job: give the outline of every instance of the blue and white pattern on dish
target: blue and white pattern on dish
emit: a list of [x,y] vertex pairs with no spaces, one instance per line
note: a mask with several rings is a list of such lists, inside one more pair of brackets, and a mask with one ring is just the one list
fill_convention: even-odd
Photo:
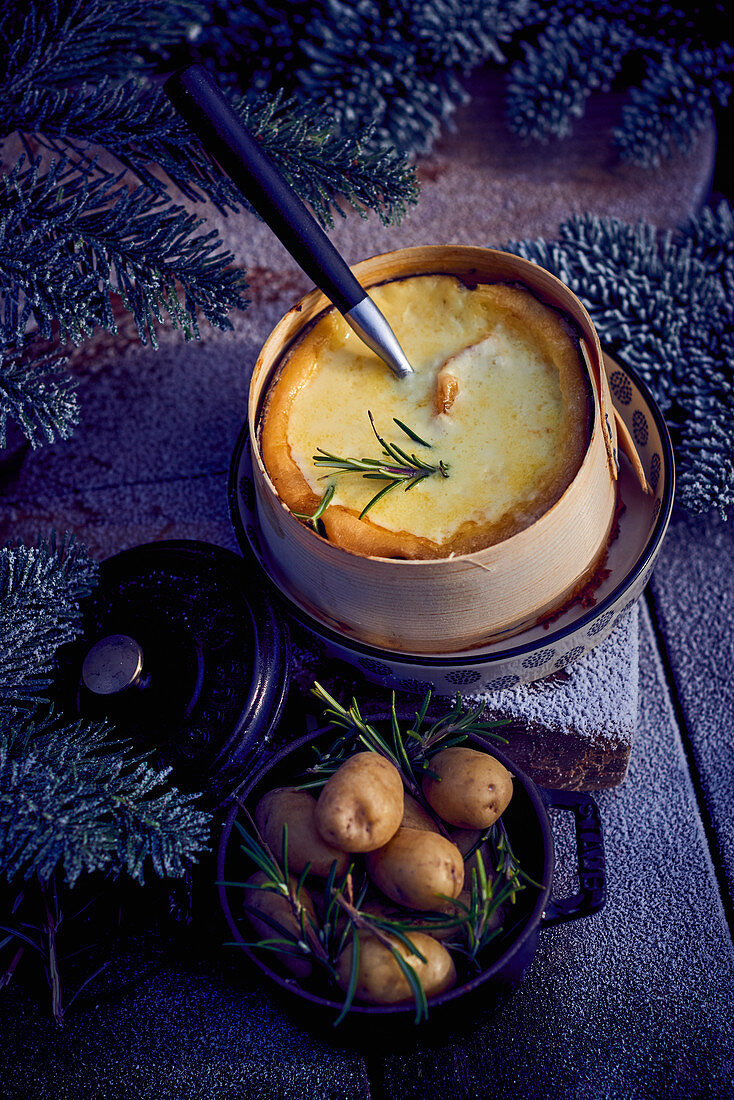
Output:
[[609,382],[611,391],[617,405],[628,405],[632,398],[632,388],[629,380],[625,373],[621,370],[613,370],[609,376]]
[[556,653],[556,649],[544,649],[537,653],[533,653],[522,661],[522,667],[528,669],[536,669],[548,663]]
[[358,661],[359,666],[365,671],[373,674],[374,676],[383,677],[392,675],[393,671],[392,667],[384,663],[365,657],[360,657]]
[[598,617],[587,632],[587,637],[591,638],[595,636],[603,630],[611,621],[615,614],[614,610],[608,611]]
[[558,669],[565,668],[568,664],[572,663],[580,657],[586,651],[586,647],[582,645],[574,647],[565,653],[554,662],[554,668]]
[[482,677],[482,673],[476,669],[457,669],[446,674],[446,678],[447,682],[457,685],[465,685],[476,684]]
[[651,459],[648,480],[653,491],[656,491],[659,481],[661,469],[661,461],[659,453],[654,453]]
[[486,686],[489,690],[503,690],[517,686],[521,681],[519,676],[515,674],[510,674],[492,680],[487,683]]
[[433,693],[436,684],[431,681],[408,679],[402,679],[398,681],[397,689],[410,694],[419,694],[423,695],[429,688]]
[[632,422],[632,433],[636,443],[643,448],[647,444],[649,436],[648,423],[645,415],[639,408],[634,410]]

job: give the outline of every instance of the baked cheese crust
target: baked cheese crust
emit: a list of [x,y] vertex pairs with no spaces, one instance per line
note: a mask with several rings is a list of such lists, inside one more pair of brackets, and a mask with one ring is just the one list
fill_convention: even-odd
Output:
[[[312,516],[331,483],[335,494],[322,516],[326,538],[345,549],[366,556],[427,560],[470,553],[502,541],[530,526],[560,498],[578,472],[588,447],[590,428],[589,388],[577,340],[565,318],[520,286],[497,283],[467,287],[459,278],[445,274],[408,277],[375,287],[369,292],[391,324],[415,371],[412,377],[400,380],[365,346],[334,308],[329,310],[294,344],[269,389],[260,425],[260,445],[264,464],[278,495],[293,512]],[[380,500],[362,520],[359,513],[385,482],[364,479],[359,473],[330,471],[313,464],[318,447],[337,456],[381,458],[381,450],[370,423],[368,410],[381,437],[432,464],[444,461],[450,476],[430,476],[406,492],[400,485]],[[432,447],[422,447],[407,436],[394,421],[401,420]]]

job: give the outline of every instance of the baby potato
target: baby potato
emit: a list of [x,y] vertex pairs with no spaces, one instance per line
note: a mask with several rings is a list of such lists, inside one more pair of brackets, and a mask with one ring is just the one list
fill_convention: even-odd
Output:
[[444,821],[464,829],[485,829],[497,820],[510,802],[513,788],[511,774],[499,761],[487,753],[461,746],[454,746],[441,751],[430,759],[429,766],[437,778],[425,774],[422,784],[424,795],[431,806]]
[[366,862],[368,874],[377,887],[392,900],[406,907],[421,910],[436,910],[442,908],[443,898],[456,898],[462,890],[464,878],[464,863],[460,852],[451,842],[440,834],[412,828],[400,828],[394,837],[383,847],[367,855]]
[[[409,983],[389,948],[373,935],[364,934],[359,937],[359,958],[355,999],[375,1004],[394,1004],[413,1000],[413,994]],[[415,948],[426,959],[425,963],[396,937],[389,936],[390,941],[401,956],[413,967],[427,996],[436,995],[452,987],[456,980],[456,971],[452,958],[444,946],[432,937],[419,932],[411,932],[409,937]],[[351,941],[337,960],[337,980],[341,989],[348,990],[351,972],[353,947]]]
[[330,778],[323,788],[316,804],[315,820],[318,831],[327,843],[347,852],[367,852],[382,847],[397,831],[403,816],[404,804],[404,790],[399,772],[391,762],[377,753],[362,752],[349,757]]
[[[302,933],[300,923],[288,898],[277,892],[260,888],[269,880],[263,872],[257,871],[248,881],[248,887],[245,892],[245,904],[248,918],[259,939],[283,938],[281,932],[270,924],[264,917],[270,918],[296,939],[300,939]],[[306,957],[300,958],[294,955],[278,952],[278,960],[295,976],[301,978],[308,977],[312,970],[311,961]],[[305,911],[306,927],[310,918],[317,924],[316,915],[312,899],[303,886],[297,898]],[[293,876],[289,876],[290,887],[295,891],[299,881]]]
[[288,825],[287,849],[289,870],[299,875],[308,863],[313,874],[326,877],[329,873],[335,861],[337,874],[344,874],[347,870],[349,859],[346,853],[326,843],[316,827],[314,816],[316,801],[308,791],[301,791],[291,786],[270,790],[258,802],[254,815],[256,824],[264,840],[278,860],[282,857],[283,845],[283,826]]
[[404,811],[401,823],[401,828],[409,828],[427,830],[425,831],[439,832],[436,823],[430,815],[413,796],[406,792],[404,793]]

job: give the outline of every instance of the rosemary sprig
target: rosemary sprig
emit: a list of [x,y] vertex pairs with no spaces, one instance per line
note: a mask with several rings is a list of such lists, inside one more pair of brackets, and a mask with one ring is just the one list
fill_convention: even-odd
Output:
[[349,981],[344,1002],[339,1014],[334,1022],[335,1028],[342,1021],[352,1006],[356,991],[360,957],[360,944],[359,937],[356,933],[353,938],[353,946]]
[[506,742],[496,731],[496,727],[507,724],[506,720],[485,721],[482,717],[484,707],[465,708],[458,692],[453,709],[429,723],[427,716],[432,692],[428,690],[411,726],[403,732],[397,716],[395,692],[391,696],[390,738],[383,735],[377,727],[364,719],[354,697],[349,708],[343,707],[320,683],[315,682],[310,692],[325,705],[324,718],[332,727],[345,730],[307,772],[315,778],[301,785],[306,788],[320,787],[340,765],[347,754],[358,748],[377,752],[389,759],[400,772],[407,790],[435,818],[434,813],[422,794],[421,778],[430,771],[430,757],[440,750],[464,742],[470,733]]
[[[529,885],[541,890],[540,885],[523,871],[509,841],[504,822],[500,818],[482,834],[465,856],[465,864],[474,859],[471,874],[471,888],[468,905],[458,900],[453,903],[462,915],[460,931],[463,942],[448,944],[450,948],[461,952],[479,969],[478,956],[488,944],[505,929],[498,916],[503,906],[515,903],[517,894]],[[485,867],[482,851],[485,845],[493,873],[488,874]]]
[[297,518],[305,520],[316,531],[318,531],[318,522],[333,498],[335,491],[335,486],[332,481],[328,486],[322,498],[313,514],[293,512],[293,515]]
[[[413,488],[427,477],[438,474],[445,478],[449,478],[449,465],[440,460],[437,465],[428,463],[414,453],[409,454],[395,443],[387,442],[377,431],[371,411],[367,412],[373,432],[381,446],[384,457],[378,459],[366,458],[340,457],[318,447],[313,459],[316,467],[333,469],[339,473],[352,472],[360,473],[364,479],[386,481],[386,485],[373,496],[361,511],[359,518],[363,518],[377,502],[399,485],[403,485],[406,491]],[[427,448],[432,446],[395,417],[394,422],[414,441]],[[326,506],[322,500],[317,511],[321,514]],[[302,517],[311,520],[315,517]]]
[[282,862],[278,860],[263,839],[246,807],[238,800],[239,805],[248,822],[251,831],[246,830],[239,821],[235,821],[235,826],[240,836],[242,850],[263,874],[265,879],[262,885],[229,882],[225,885],[269,891],[285,897],[300,928],[300,937],[296,940],[290,932],[269,916],[258,910],[258,917],[275,929],[283,940],[258,940],[258,946],[299,956],[312,955],[323,965],[330,969],[330,961],[320,939],[319,932],[301,900],[301,894],[310,866],[305,867],[294,888],[288,866],[288,838],[287,825],[283,828]]
[[411,439],[415,442],[430,449],[433,446],[421,437],[412,429],[403,422],[397,418],[393,418],[394,423]]
[[363,912],[360,908],[361,901],[354,904],[352,877],[350,873],[346,878],[343,889],[335,893],[335,902],[346,915],[352,940],[352,955],[350,977],[346,998],[339,1015],[333,1025],[338,1025],[350,1009],[355,993],[360,946],[360,931],[373,936],[390,951],[409,984],[416,1008],[415,1023],[428,1018],[428,1006],[425,992],[419,977],[414,968],[396,948],[393,939],[397,939],[407,950],[409,954],[424,962],[425,958],[412,942],[408,933],[415,930],[409,922],[393,921]]
[[[339,1024],[351,1007],[355,994],[360,952],[359,933],[372,935],[390,950],[409,984],[416,1008],[416,1024],[428,1016],[427,996],[414,968],[397,949],[394,940],[399,941],[411,955],[424,962],[425,958],[411,941],[409,933],[417,930],[409,917],[404,921],[385,918],[363,911],[362,907],[367,889],[367,879],[363,881],[355,897],[353,865],[349,867],[341,882],[337,882],[335,863],[323,886],[322,919],[317,924],[299,899],[309,870],[307,865],[294,888],[288,872],[287,825],[283,831],[283,854],[280,862],[263,839],[247,809],[240,803],[248,822],[248,830],[238,821],[234,821],[242,842],[241,849],[264,875],[266,880],[260,885],[246,882],[227,881],[224,885],[247,890],[266,890],[287,898],[301,934],[297,936],[260,908],[256,910],[258,918],[273,929],[274,935],[243,945],[299,959],[308,958],[325,969],[332,981],[336,982],[336,963],[351,937],[353,943],[350,978],[344,1001],[334,1024]],[[436,927],[455,927],[462,917],[439,922]]]
[[456,899],[452,904],[465,916],[460,925],[463,942],[447,944],[452,950],[459,951],[473,964],[479,969],[478,956],[488,944],[502,932],[502,925],[497,916],[502,906],[507,902],[514,902],[516,889],[523,889],[522,885],[517,886],[499,876],[487,875],[480,848],[474,854],[474,865],[471,872],[471,889],[468,905]]
[[487,839],[495,861],[495,866],[497,874],[504,877],[511,888],[511,901],[515,901],[515,893],[523,889],[526,884],[541,890],[541,885],[534,880],[521,868],[510,842],[504,821],[500,817],[489,829]]

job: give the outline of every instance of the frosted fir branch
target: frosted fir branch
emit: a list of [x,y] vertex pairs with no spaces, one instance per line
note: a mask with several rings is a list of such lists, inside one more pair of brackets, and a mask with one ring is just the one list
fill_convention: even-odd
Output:
[[194,860],[194,855],[208,849],[211,816],[195,804],[199,796],[183,794],[170,784],[170,767],[159,771],[150,768],[141,758],[125,759],[121,773],[105,784],[116,825],[115,861],[130,877],[143,884],[148,864],[158,878],[182,876]]
[[3,348],[0,338],[0,450],[7,446],[7,426],[9,420],[14,421],[34,449],[44,442],[52,443],[59,439],[69,439],[78,423],[80,412],[76,393],[77,381],[65,370],[66,358],[60,353],[39,350],[31,339],[22,339],[17,347]]
[[[21,99],[6,105],[3,133],[31,134],[59,156],[72,151],[83,159],[100,146],[111,153],[156,194],[165,194],[165,183],[157,169],[162,169],[189,200],[210,200],[222,211],[239,209],[245,204],[241,193],[211,159],[160,89],[139,78],[122,82],[103,80],[97,84],[53,91],[42,88],[27,89]],[[320,108],[297,103],[278,94],[254,97],[231,96],[233,107],[279,166],[302,198],[310,202],[322,223],[329,225],[342,197],[361,211],[373,209],[385,224],[398,221],[417,194],[413,169],[394,150],[376,147],[370,130],[342,133]]]
[[521,135],[543,141],[570,134],[574,120],[583,115],[589,95],[596,90],[608,90],[618,76],[636,81],[635,69],[643,62],[646,72],[641,84],[633,84],[629,103],[622,109],[621,122],[612,135],[622,157],[651,168],[678,150],[687,151],[703,127],[710,121],[710,109],[715,103],[726,104],[731,88],[732,45],[704,38],[726,14],[719,3],[682,9],[652,4],[601,0],[565,0],[559,5],[542,4],[545,25],[536,42],[523,44],[524,58],[511,66],[506,105],[508,126]]
[[50,712],[22,721],[0,718],[0,874],[8,880],[38,878],[42,883],[59,873],[71,888],[82,874],[98,871],[125,872],[142,885],[149,863],[157,877],[178,877],[208,846],[210,815],[195,805],[196,795],[184,795],[169,784],[170,768],[156,772],[127,744],[112,740],[113,730],[103,723],[68,722]]
[[669,3],[661,5],[658,0],[563,0],[559,3],[541,0],[540,7],[546,22],[561,24],[580,14],[592,18],[601,17],[610,22],[616,21],[630,28],[640,40],[646,39],[671,44],[698,41],[711,29],[704,18],[707,14],[715,18],[725,13],[725,4],[716,0],[705,0],[704,4],[688,3],[682,7]]
[[[243,307],[244,276],[230,267],[232,256],[220,248],[216,232],[194,235],[201,222],[176,205],[140,186],[130,192],[117,177],[57,161],[42,174],[37,163],[27,167],[23,159],[0,182],[0,294],[6,343],[22,333],[32,317],[44,338],[53,336],[53,322],[59,322],[60,338],[79,342],[97,326],[116,331],[110,296],[117,293],[135,320],[141,341],[156,344],[155,325],[164,315],[188,337],[198,335],[197,312],[201,311],[209,322],[221,328],[229,328],[228,311]],[[178,287],[185,293],[183,302],[179,300]]]
[[51,683],[54,657],[59,646],[74,640],[81,630],[80,601],[92,591],[97,579],[98,567],[86,550],[69,532],[59,539],[54,534],[32,546],[11,543],[0,549],[0,713],[32,709],[46,694]]
[[662,161],[677,151],[685,153],[692,147],[701,131],[710,123],[714,102],[726,107],[734,78],[734,46],[724,43],[715,49],[690,50],[685,48],[674,54],[666,53],[649,63],[647,75],[640,87],[632,89],[629,103],[623,107],[620,126],[613,131],[613,138],[622,158],[645,167],[658,167]]
[[438,65],[455,68],[465,73],[488,60],[503,65],[507,60],[502,46],[512,42],[515,35],[540,17],[539,6],[534,0],[517,0],[513,3],[507,3],[502,0],[465,0],[462,4],[450,0],[440,0],[410,6],[407,28],[416,39],[425,55]]
[[335,119],[343,125],[360,127],[372,124],[379,139],[392,142],[402,151],[423,153],[429,151],[440,132],[441,126],[465,96],[455,73],[434,64],[426,66],[423,52],[412,37],[407,23],[404,3],[395,6],[392,18],[378,11],[377,4],[357,5],[339,3],[330,5],[328,11],[316,13],[309,25],[309,33],[301,45],[304,61],[294,74],[295,92],[306,99],[324,102]]
[[241,204],[240,194],[207,156],[161,90],[139,79],[120,81],[102,79],[96,84],[84,83],[70,89],[50,89],[36,86],[26,89],[22,97],[7,104],[3,119],[2,138],[17,130],[27,144],[30,136],[51,152],[89,167],[101,148],[112,154],[155,194],[165,194],[165,183],[153,169],[160,166],[186,197],[196,201],[210,199],[220,209],[238,209]]
[[364,217],[367,210],[375,210],[383,224],[399,223],[409,207],[417,201],[418,191],[414,173],[404,157],[374,141],[372,128],[339,130],[334,121],[324,117],[323,110],[313,105],[304,105],[278,95],[260,96],[254,102],[240,101],[239,110],[244,122],[260,139],[265,150],[279,166],[297,193],[309,203],[322,224],[333,225],[333,213],[345,214],[337,200],[342,197]]
[[181,38],[183,29],[188,22],[206,17],[206,5],[188,0],[116,0],[113,6],[107,0],[27,0],[22,4],[4,0],[0,6],[0,56],[2,61],[0,87],[3,103],[36,83],[49,88],[110,77],[125,78],[133,69],[145,66],[142,49],[162,51],[172,48]]
[[206,0],[204,15],[193,24],[188,26],[186,35],[175,45],[166,49],[151,52],[151,63],[166,72],[191,62],[192,46],[197,60],[208,68],[224,84],[234,90],[255,92],[287,88],[289,77],[302,56],[300,49],[301,37],[306,34],[309,19],[324,0],[249,0],[245,5],[239,0]]
[[[726,75],[686,69],[685,52],[718,51],[718,45],[704,38],[727,16],[720,2],[683,8],[634,0],[513,0],[396,0],[389,6],[375,0],[252,0],[245,7],[234,0],[213,0],[195,32],[197,56],[221,78],[243,91],[282,88],[305,103],[317,102],[341,126],[364,128],[373,124],[376,140],[393,142],[403,152],[427,153],[459,103],[466,101],[465,78],[482,62],[503,65],[523,47],[524,58],[512,63],[507,109],[509,126],[527,137],[543,140],[568,134],[593,91],[607,89],[623,72],[634,81],[641,58],[649,62],[650,71],[669,68],[681,98],[695,93],[697,106],[690,111],[690,126],[699,126],[703,103],[726,101]],[[642,88],[620,126],[620,147],[642,163],[645,140],[649,137],[652,158],[691,140],[686,122],[668,118],[664,99]],[[185,46],[172,53],[174,60],[186,60]],[[686,79],[695,85],[687,92]]]
[[561,225],[561,240],[513,242],[507,247],[557,273],[585,303],[604,343],[641,374],[651,388],[667,420],[676,453],[679,503],[694,514],[716,506],[723,515],[734,505],[734,315],[729,291],[734,283],[734,218],[729,206],[723,203],[716,212],[706,212],[678,232],[659,233],[650,225],[631,226],[612,218],[576,217]]
[[530,0],[510,0],[509,4],[484,0],[397,0],[389,6],[375,0],[291,0],[287,3],[252,0],[244,10],[232,0],[217,0],[196,38],[198,56],[217,73],[229,72],[233,81],[258,89],[282,88],[306,103],[316,102],[341,125],[349,129],[372,127],[378,144],[389,142],[405,152],[427,152],[457,104],[467,99],[462,80],[473,68],[487,60],[504,63],[503,45],[537,16],[538,5]]
[[536,46],[524,44],[524,61],[513,66],[506,96],[506,115],[510,128],[520,136],[546,142],[552,137],[565,138],[571,133],[573,121],[583,116],[588,98],[593,91],[608,91],[621,68],[626,55],[636,41],[633,32],[623,24],[610,23],[604,17],[588,18],[580,13],[563,25],[553,24],[543,31]]
[[704,263],[708,271],[716,275],[723,285],[725,293],[724,308],[728,310],[730,321],[734,316],[734,214],[730,205],[722,201],[716,208],[706,207],[696,216],[691,219],[683,231],[685,240],[689,242],[694,254]]

